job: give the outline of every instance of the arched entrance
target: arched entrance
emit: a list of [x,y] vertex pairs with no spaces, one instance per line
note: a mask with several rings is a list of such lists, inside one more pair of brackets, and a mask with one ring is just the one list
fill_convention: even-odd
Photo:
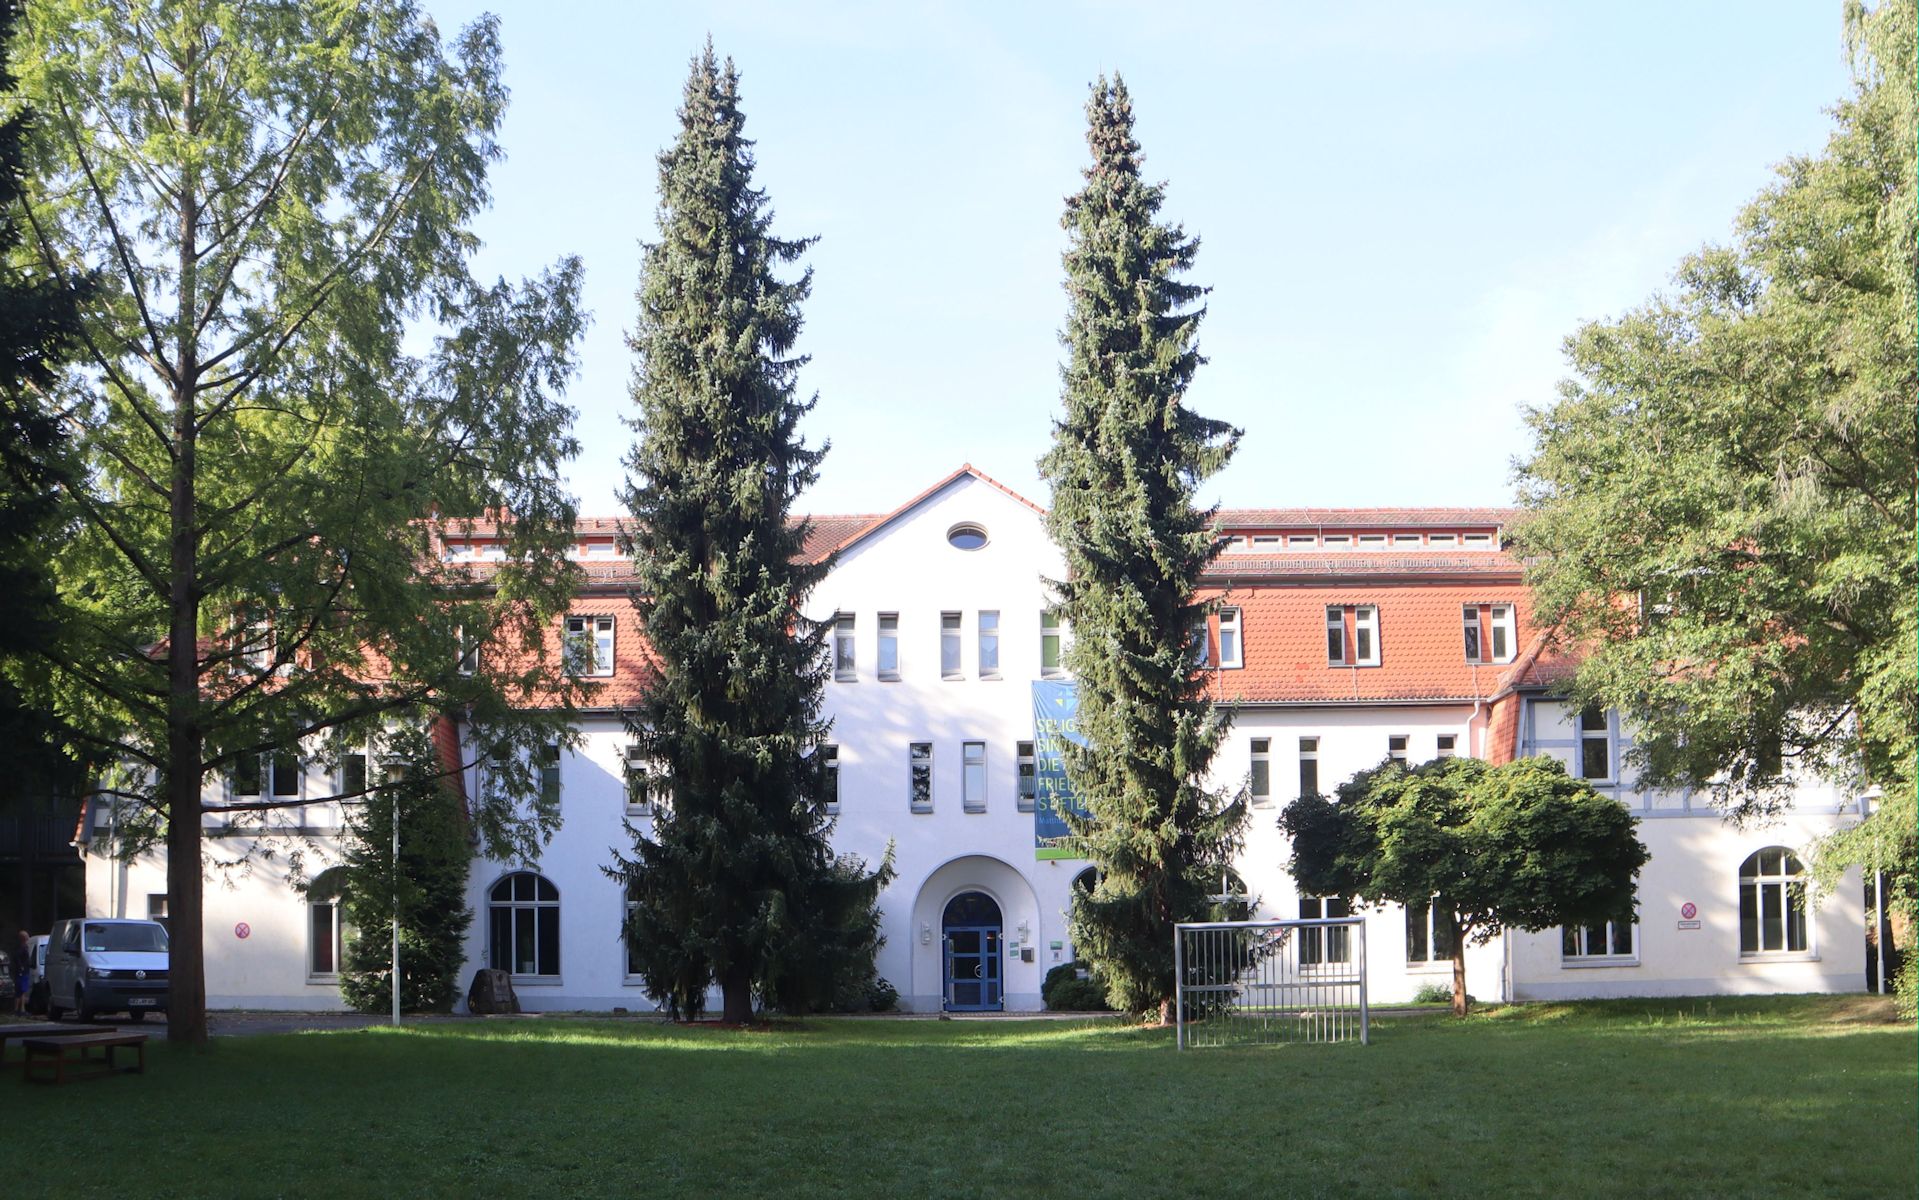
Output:
[[999,1011],[1003,1008],[1002,965],[1002,915],[998,902],[980,891],[968,891],[955,896],[946,906],[942,920],[945,950],[944,1007],[954,1011]]

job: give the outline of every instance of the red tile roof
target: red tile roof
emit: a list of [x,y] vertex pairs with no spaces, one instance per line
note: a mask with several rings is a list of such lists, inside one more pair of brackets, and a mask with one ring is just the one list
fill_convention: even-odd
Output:
[[[1466,662],[1461,620],[1463,605],[1512,602],[1521,645],[1532,635],[1530,597],[1516,578],[1509,581],[1447,582],[1353,580],[1340,583],[1258,586],[1217,593],[1225,604],[1240,607],[1245,667],[1215,671],[1212,694],[1221,703],[1337,703],[1491,698],[1499,688],[1507,666]],[[1378,608],[1379,667],[1328,666],[1325,609],[1337,605],[1374,605]]]

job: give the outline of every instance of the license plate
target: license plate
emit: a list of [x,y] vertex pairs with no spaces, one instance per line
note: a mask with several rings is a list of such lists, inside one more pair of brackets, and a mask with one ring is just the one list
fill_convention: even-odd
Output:
[[151,1007],[157,1005],[157,998],[151,997],[138,997],[130,999],[129,1003],[133,1007]]

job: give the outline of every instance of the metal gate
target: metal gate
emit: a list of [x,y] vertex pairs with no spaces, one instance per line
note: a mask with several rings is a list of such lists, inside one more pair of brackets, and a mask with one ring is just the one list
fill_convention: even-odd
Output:
[[1179,1048],[1236,1044],[1369,1042],[1369,1014],[1366,983],[1366,931],[1361,917],[1299,920],[1186,923],[1175,925],[1176,1039]]

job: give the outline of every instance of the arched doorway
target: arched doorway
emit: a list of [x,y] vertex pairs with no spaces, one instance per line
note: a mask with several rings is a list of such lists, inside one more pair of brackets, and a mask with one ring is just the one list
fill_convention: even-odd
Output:
[[998,902],[980,891],[965,891],[947,903],[942,920],[945,950],[945,1008],[955,1011],[1000,1011],[1003,1006],[1002,969],[1002,915]]

